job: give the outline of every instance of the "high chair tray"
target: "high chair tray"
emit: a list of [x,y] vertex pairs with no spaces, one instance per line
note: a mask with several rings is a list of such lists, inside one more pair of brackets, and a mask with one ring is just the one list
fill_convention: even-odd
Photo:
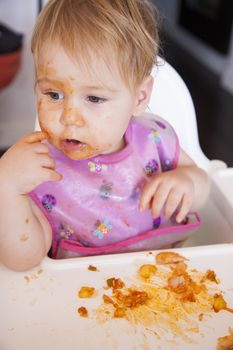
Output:
[[[159,307],[165,307],[163,316],[159,316],[156,322],[142,326],[143,314],[137,316],[132,308],[129,312],[130,321],[123,318],[114,318],[107,320],[110,310],[105,314],[103,323],[103,314],[99,307],[103,302],[102,295],[111,295],[111,289],[106,288],[106,280],[113,277],[121,279],[128,286],[138,287],[139,280],[137,273],[138,269],[144,264],[154,264],[156,256],[160,251],[113,255],[53,261],[47,257],[40,266],[27,272],[16,273],[0,265],[1,287],[0,342],[0,350],[31,349],[37,350],[48,349],[65,350],[87,349],[119,349],[126,350],[153,349],[167,350],[216,349],[217,338],[229,335],[229,327],[233,327],[233,315],[230,311],[222,310],[218,312],[201,310],[195,317],[192,313],[186,313],[187,319],[177,328],[178,323],[181,319],[178,308],[174,323],[171,322],[170,315],[165,309],[170,305],[170,300],[167,296],[162,304],[154,310],[154,315],[159,315]],[[232,275],[233,257],[233,244],[221,244],[191,248],[185,248],[172,250],[187,258],[186,264],[190,273],[204,274],[206,270],[213,270],[216,274],[218,282],[208,281],[208,286],[211,295],[222,295],[227,304],[227,308],[233,308],[233,279]],[[79,299],[78,292],[82,286],[95,287],[94,297],[87,299]],[[81,317],[77,310],[81,306],[85,307],[89,313],[87,318]],[[151,305],[146,313],[146,319],[152,318]],[[175,302],[170,312],[173,316],[177,306]],[[192,308],[194,304],[187,302],[186,306]],[[169,268],[164,265],[160,265],[161,270]],[[94,265],[99,271],[92,271]],[[208,297],[203,303],[208,303]]]

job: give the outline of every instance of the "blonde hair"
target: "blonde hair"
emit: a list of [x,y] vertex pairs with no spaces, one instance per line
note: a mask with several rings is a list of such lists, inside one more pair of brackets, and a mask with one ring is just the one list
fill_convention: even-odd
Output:
[[155,9],[148,0],[50,0],[39,15],[33,33],[31,47],[35,60],[37,60],[42,47],[55,41],[59,43],[71,57],[88,66],[94,66],[91,62],[93,55],[104,60],[110,68],[114,53],[121,76],[128,86],[134,87],[141,83],[150,73],[154,64],[155,64],[159,46],[157,17]]

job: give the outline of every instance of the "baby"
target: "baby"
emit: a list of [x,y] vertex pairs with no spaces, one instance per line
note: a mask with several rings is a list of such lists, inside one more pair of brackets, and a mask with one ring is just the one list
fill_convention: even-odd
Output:
[[39,123],[42,131],[30,133],[22,138],[6,152],[0,160],[1,201],[0,208],[0,256],[3,263],[15,270],[22,271],[37,265],[50,250],[53,257],[79,256],[158,248],[171,244],[184,237],[187,231],[197,226],[199,222],[191,222],[188,213],[197,210],[204,204],[209,192],[208,176],[180,149],[177,137],[172,127],[164,119],[145,113],[153,85],[153,79],[150,73],[156,61],[158,46],[158,32],[156,18],[153,8],[148,0],[50,0],[39,15],[32,38],[32,49],[35,65]]

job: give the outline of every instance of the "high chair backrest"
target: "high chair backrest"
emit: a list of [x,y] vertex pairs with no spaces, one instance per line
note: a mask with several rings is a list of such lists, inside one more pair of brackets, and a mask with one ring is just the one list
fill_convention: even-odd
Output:
[[193,104],[191,96],[184,82],[180,76],[171,65],[159,57],[158,65],[155,66],[152,72],[154,79],[154,85],[150,102],[148,107],[149,111],[166,119],[173,126],[177,133],[180,141],[180,145],[189,156],[201,167],[207,170],[209,162],[208,158],[203,153],[200,147],[198,136],[195,110]]

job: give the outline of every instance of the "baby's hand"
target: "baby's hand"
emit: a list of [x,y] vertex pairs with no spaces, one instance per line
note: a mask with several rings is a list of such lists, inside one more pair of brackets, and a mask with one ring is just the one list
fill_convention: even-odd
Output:
[[192,178],[188,175],[189,167],[181,167],[176,169],[156,175],[153,179],[146,184],[142,193],[139,206],[140,210],[151,209],[154,218],[160,216],[162,208],[165,217],[170,218],[174,212],[177,212],[176,218],[177,222],[181,222],[186,216],[190,210],[192,206],[194,199],[194,184]]
[[40,132],[33,132],[23,137],[4,154],[0,160],[0,176],[1,186],[5,186],[5,189],[18,194],[27,194],[43,182],[60,180],[62,178],[60,174],[55,171],[55,162],[48,154],[49,150],[47,145],[40,142],[47,138],[47,134],[44,132],[38,131]]

